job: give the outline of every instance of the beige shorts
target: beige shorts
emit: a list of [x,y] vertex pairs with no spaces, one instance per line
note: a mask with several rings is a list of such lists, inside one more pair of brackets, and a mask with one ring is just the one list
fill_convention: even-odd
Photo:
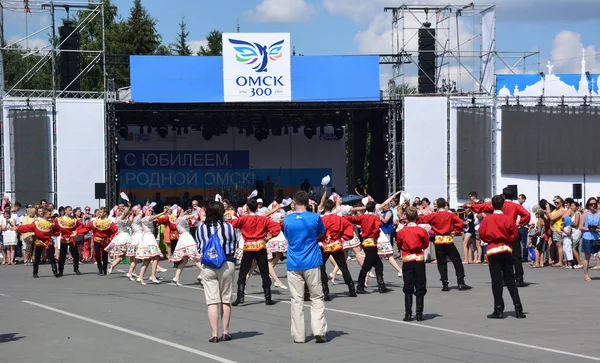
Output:
[[204,288],[206,303],[208,305],[222,303],[227,304],[231,304],[233,282],[235,274],[235,263],[227,261],[218,269],[212,269],[205,266],[203,267],[201,275]]

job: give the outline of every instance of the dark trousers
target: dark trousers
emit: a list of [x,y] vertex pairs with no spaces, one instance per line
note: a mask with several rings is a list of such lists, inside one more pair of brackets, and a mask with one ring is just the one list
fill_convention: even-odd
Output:
[[326,253],[322,251],[322,255],[323,263],[321,266],[321,279],[324,290],[328,288],[328,283],[329,279],[326,270],[326,264],[330,256],[332,256],[336,262],[341,272],[344,279],[345,284],[348,285],[353,283],[352,277],[348,269],[346,259],[343,251],[338,251],[330,253]]
[[[41,246],[35,245],[34,255],[33,270],[33,274],[37,274],[39,270],[39,265],[43,251],[45,250],[45,246]],[[55,248],[53,244],[50,244],[47,249],[47,258],[51,265],[53,273],[57,273],[57,270],[55,256]]]
[[514,278],[521,281],[524,277],[524,273],[522,263],[523,259],[522,257],[522,253],[520,237],[518,235],[516,239],[513,243],[512,248],[512,259],[514,267]]
[[383,264],[381,260],[378,255],[377,247],[368,247],[363,249],[365,254],[365,258],[360,272],[358,280],[358,284],[359,288],[364,288],[366,277],[368,272],[374,267],[378,282],[378,284],[380,279],[383,280]]
[[414,294],[418,297],[426,296],[425,295],[427,291],[426,286],[426,271],[425,262],[412,261],[410,262],[403,262],[402,267],[404,286],[402,291],[406,294]]
[[250,269],[253,260],[256,260],[260,273],[262,280],[262,285],[263,289],[270,288],[271,284],[271,280],[269,276],[268,262],[267,253],[266,249],[258,251],[244,251],[240,264],[238,283],[238,285],[246,285],[246,277]]
[[68,249],[73,259],[74,272],[78,270],[79,262],[79,253],[76,244],[61,243],[61,249],[60,247],[58,266],[59,273],[63,273],[66,259],[67,251]]
[[519,306],[521,303],[513,269],[514,253],[512,257],[509,253],[500,253],[494,255],[488,256],[490,276],[491,276],[491,283],[494,300],[494,306],[504,308],[504,301],[502,296],[503,292],[503,285],[502,280],[506,284],[514,304]]
[[527,247],[528,241],[528,231],[529,233],[528,227],[524,226],[518,228],[519,237],[521,249],[521,253],[522,261],[528,261],[529,257],[529,252]]
[[109,253],[104,250],[104,246],[100,243],[94,242],[95,257],[97,265],[99,271],[105,272],[107,271],[108,261],[108,254]]
[[435,244],[435,252],[437,261],[437,265],[441,278],[441,282],[448,282],[447,261],[447,257],[450,259],[454,266],[457,278],[460,279],[464,279],[465,276],[464,269],[460,255],[456,247],[453,243],[448,244]]

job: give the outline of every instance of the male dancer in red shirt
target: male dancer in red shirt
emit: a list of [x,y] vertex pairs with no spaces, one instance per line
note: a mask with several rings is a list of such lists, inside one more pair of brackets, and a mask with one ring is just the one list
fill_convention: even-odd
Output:
[[408,223],[405,227],[397,232],[396,239],[398,249],[401,253],[403,263],[402,265],[404,285],[403,290],[405,297],[405,314],[404,321],[412,321],[412,313],[413,293],[416,297],[416,321],[423,321],[424,297],[427,291],[426,286],[426,271],[423,250],[429,246],[429,236],[425,229],[419,226],[415,223],[418,216],[418,210],[412,206],[407,208],[406,212],[406,216]]
[[[512,202],[514,195],[513,189],[508,188],[504,188],[503,191],[504,202],[503,213],[508,216],[520,227],[528,227],[531,216],[529,212],[523,208],[520,204]],[[524,281],[524,271],[522,265],[522,254],[520,240],[520,238],[517,234],[512,246],[512,254],[514,269],[514,274],[516,281],[518,287],[526,287],[530,284]],[[472,209],[476,213],[494,213],[494,207],[490,204],[473,204],[466,206]]]
[[345,282],[349,289],[349,294],[352,298],[357,296],[352,277],[348,269],[345,256],[343,252],[343,246],[342,239],[347,240],[351,240],[354,236],[354,226],[342,217],[333,213],[335,202],[329,199],[324,202],[324,206],[325,214],[321,217],[326,230],[325,239],[320,243],[321,247],[323,259],[323,263],[321,266],[321,281],[323,286],[324,298],[325,301],[331,301],[328,285],[329,280],[326,270],[326,264],[330,256],[333,256],[343,276]]
[[[232,302],[232,306],[237,306],[241,303],[244,303],[244,294],[246,280],[246,276],[250,270],[251,265],[253,260],[256,260],[261,276],[266,305],[274,305],[271,295],[271,281],[269,274],[266,242],[271,238],[277,236],[281,231],[281,226],[269,218],[256,215],[258,204],[256,200],[250,199],[246,204],[249,214],[229,221],[235,229],[240,229],[244,240],[243,251],[243,255],[240,264],[238,283],[238,288],[236,300]],[[268,232],[270,236],[266,236]]]
[[374,214],[376,205],[371,201],[366,204],[366,213],[358,216],[345,216],[346,219],[353,224],[359,225],[361,229],[361,234],[363,239],[362,243],[365,257],[359,276],[357,289],[356,293],[365,294],[365,282],[367,274],[374,266],[375,270],[379,293],[386,293],[392,291],[385,286],[383,275],[383,264],[378,255],[377,242],[380,232],[381,221],[379,217]]
[[513,254],[513,243],[518,236],[518,230],[513,218],[503,212],[505,205],[505,200],[503,196],[497,195],[492,198],[493,214],[484,218],[480,225],[479,231],[481,239],[488,243],[487,252],[492,289],[494,300],[494,312],[487,317],[491,319],[503,319],[504,301],[502,296],[503,290],[502,282],[503,278],[508,289],[514,304],[516,316],[518,319],[527,317],[524,313],[514,276],[512,252]]
[[33,269],[33,278],[38,278],[39,265],[43,251],[47,249],[47,256],[51,266],[53,274],[57,278],[61,276],[58,272],[55,257],[55,248],[53,243],[52,236],[58,235],[60,229],[57,223],[52,218],[52,211],[43,208],[43,213],[41,217],[36,220],[32,223],[25,225],[18,226],[17,231],[21,234],[30,232],[34,233],[35,241],[35,247]]
[[453,213],[446,210],[447,202],[443,197],[436,200],[438,210],[437,212],[417,218],[417,224],[429,224],[435,235],[434,244],[435,242],[435,251],[438,268],[443,286],[442,291],[449,291],[448,275],[447,270],[447,257],[449,257],[454,266],[458,282],[458,288],[461,292],[472,288],[465,283],[465,276],[464,269],[460,255],[454,243],[454,236],[463,231],[464,223],[460,218]]
[[83,224],[76,219],[73,215],[72,207],[68,206],[65,209],[65,215],[56,219],[55,223],[59,225],[60,231],[59,239],[60,244],[60,248],[58,266],[58,271],[60,276],[63,276],[64,267],[68,250],[73,258],[74,274],[81,275],[79,268],[79,255],[75,239],[75,237],[83,226]]

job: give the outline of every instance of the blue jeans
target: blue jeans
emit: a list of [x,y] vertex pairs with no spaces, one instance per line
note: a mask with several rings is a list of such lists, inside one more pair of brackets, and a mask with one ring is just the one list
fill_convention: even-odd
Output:
[[522,258],[525,263],[529,260],[529,254],[527,246],[528,234],[528,227],[524,226],[523,227],[519,227],[518,231],[519,233],[520,241],[522,249]]

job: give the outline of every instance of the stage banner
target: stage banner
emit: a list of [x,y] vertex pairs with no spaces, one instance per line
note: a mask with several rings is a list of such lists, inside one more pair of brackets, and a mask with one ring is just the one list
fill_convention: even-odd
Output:
[[222,33],[222,39],[224,102],[262,102],[291,101],[292,97],[291,84],[291,50],[289,33]]

